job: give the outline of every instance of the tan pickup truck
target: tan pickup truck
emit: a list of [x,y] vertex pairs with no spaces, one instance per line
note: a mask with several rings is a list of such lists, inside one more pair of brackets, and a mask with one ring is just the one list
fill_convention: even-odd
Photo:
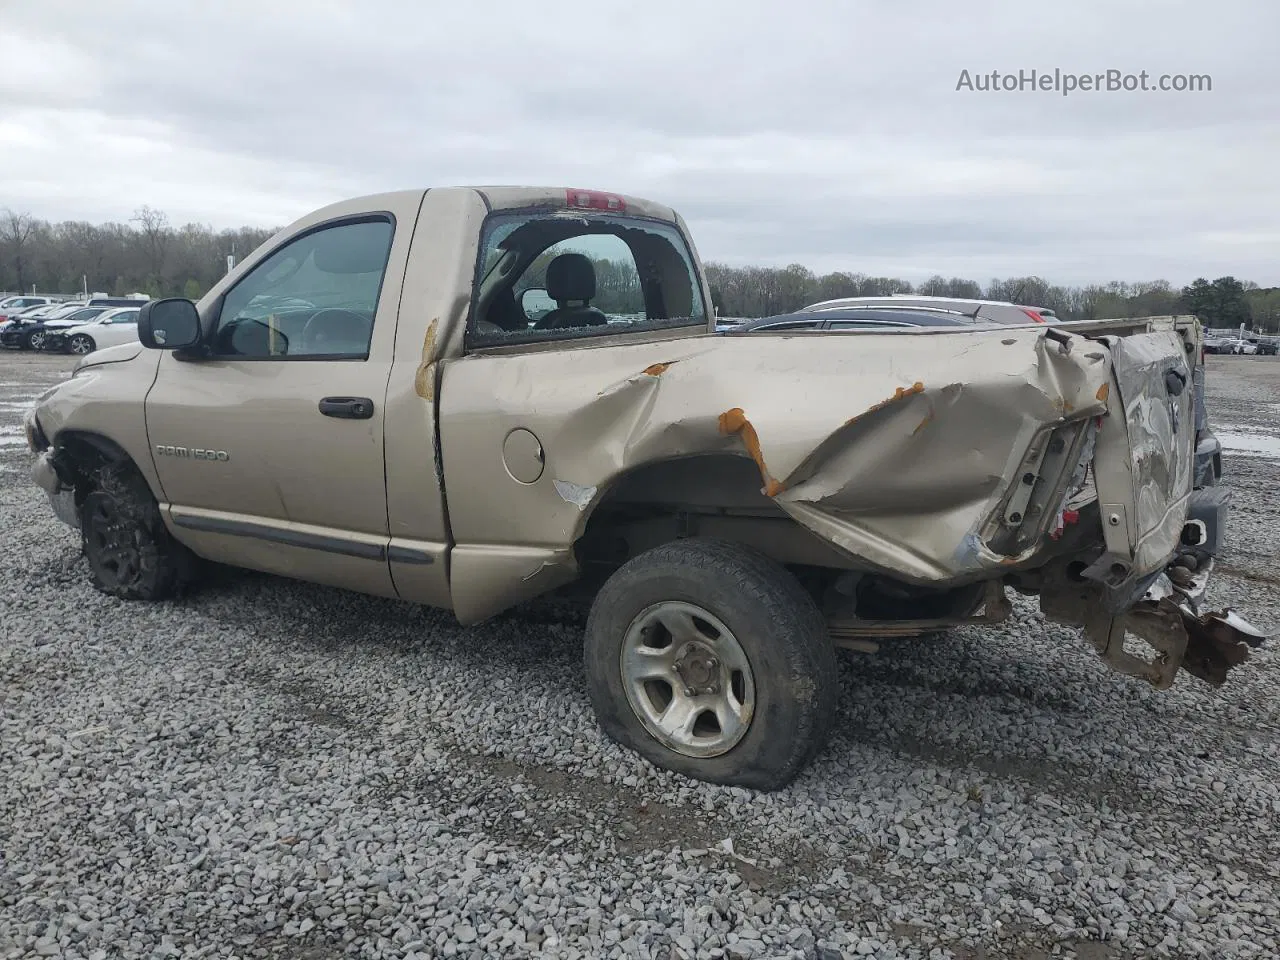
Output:
[[[1199,611],[1226,509],[1223,487],[1201,483],[1196,459],[1201,330],[1193,318],[859,329],[718,331],[700,263],[681,217],[659,203],[592,191],[502,187],[413,190],[355,199],[315,211],[269,239],[199,301],[153,300],[139,315],[139,342],[90,353],[26,417],[35,477],[63,519],[79,528],[94,584],[114,596],[158,601],[198,581],[203,559],[450,609],[467,625],[570,585],[593,598],[584,641],[587,687],[605,732],[661,766],[710,781],[773,789],[788,783],[824,743],[837,707],[836,649],[1008,616],[1007,588],[1038,597],[1046,617],[1078,626],[1112,667],[1166,687],[1180,668],[1217,684],[1260,638],[1235,614]],[[1154,648],[1145,660],[1122,649],[1128,631]]]

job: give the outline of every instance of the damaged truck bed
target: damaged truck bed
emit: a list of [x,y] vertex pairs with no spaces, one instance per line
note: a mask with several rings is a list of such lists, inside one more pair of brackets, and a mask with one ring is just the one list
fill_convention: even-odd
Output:
[[[1113,668],[1165,688],[1181,668],[1215,685],[1264,638],[1234,613],[1202,609],[1229,504],[1202,397],[1201,326],[1188,316],[1026,326],[984,322],[883,330],[748,329],[718,334],[702,270],[682,220],[665,206],[612,194],[520,188],[455,188],[365,197],[314,212],[273,237],[198,303],[163,299],[143,307],[139,344],[93,353],[27,417],[35,477],[82,536],[97,586],[120,596],[157,600],[197,581],[202,558],[447,608],[468,624],[569,584],[588,587],[593,602],[583,646],[589,692],[605,732],[658,764],[702,779],[775,789],[792,779],[824,741],[835,708],[834,645],[868,649],[879,636],[905,636],[1009,615],[1008,588],[1037,598],[1046,617],[1078,627]],[[1125,650],[1126,635],[1147,641],[1146,657]]]

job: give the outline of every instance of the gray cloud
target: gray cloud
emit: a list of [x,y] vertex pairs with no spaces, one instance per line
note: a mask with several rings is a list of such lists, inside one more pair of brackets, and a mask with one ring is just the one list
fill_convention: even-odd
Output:
[[[124,0],[92,5],[66,0],[8,0],[0,35],[7,57],[0,85],[0,202],[50,218],[119,219],[143,203],[214,225],[279,224],[342,196],[408,186],[506,182],[592,186],[651,197],[682,210],[704,257],[738,263],[788,263],[918,278],[936,272],[979,279],[1033,271],[1059,283],[1166,277],[1176,283],[1228,272],[1263,283],[1280,283],[1275,251],[1280,192],[1271,171],[1280,152],[1279,89],[1271,48],[1280,8],[1252,2],[1023,4],[976,0],[961,7],[939,1],[844,3],[543,2],[535,7],[496,0],[470,5],[288,0],[187,5]],[[1055,69],[1212,75],[1209,93],[957,93],[959,73]]]

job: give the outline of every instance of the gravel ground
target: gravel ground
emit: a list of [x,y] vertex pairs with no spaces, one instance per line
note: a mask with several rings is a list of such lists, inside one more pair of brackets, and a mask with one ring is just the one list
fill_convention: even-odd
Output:
[[[793,787],[772,796],[699,784],[654,769],[603,739],[590,714],[580,671],[580,614],[549,602],[467,629],[438,612],[254,574],[226,573],[184,602],[157,606],[119,602],[91,591],[73,533],[58,523],[28,477],[18,418],[34,396],[70,368],[69,359],[0,354],[0,851],[0,957],[647,957],[690,958],[1275,956],[1280,953],[1280,658],[1263,650],[1218,692],[1187,676],[1163,693],[1108,672],[1076,633],[1050,625],[1021,599],[1009,624],[843,659],[841,717],[831,745]],[[1237,505],[1216,597],[1270,631],[1279,627],[1280,459],[1239,454],[1226,462]],[[1280,362],[1267,358],[1210,357],[1210,416],[1246,446],[1280,434]]]

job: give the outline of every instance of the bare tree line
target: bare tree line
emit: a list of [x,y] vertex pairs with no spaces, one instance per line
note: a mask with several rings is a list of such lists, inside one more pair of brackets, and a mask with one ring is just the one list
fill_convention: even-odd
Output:
[[730,317],[768,316],[790,312],[819,301],[856,296],[885,296],[902,293],[961,298],[999,300],[1051,309],[1064,321],[1195,313],[1210,326],[1233,327],[1243,322],[1265,332],[1280,332],[1280,288],[1260,288],[1257,284],[1223,276],[1211,282],[1202,278],[1179,290],[1164,280],[1134,283],[1119,282],[1082,286],[1060,286],[1034,276],[990,280],[985,286],[969,279],[934,276],[916,286],[902,279],[841,272],[817,275],[799,263],[782,268],[729,266],[711,261],[703,265],[720,315]]
[[206,225],[191,223],[174,228],[164,213],[144,205],[127,222],[94,224],[82,221],[49,222],[7,209],[0,214],[0,290],[68,294],[83,291],[122,295],[139,291],[155,296],[176,295],[198,298],[226,272],[226,256],[233,253],[242,258],[276,231],[270,229],[247,227],[217,231]]
[[[1063,320],[1194,312],[1212,326],[1235,326],[1242,322],[1266,332],[1280,332],[1280,288],[1264,288],[1229,277],[1198,281],[1179,290],[1164,280],[1135,283],[1118,282],[1081,286],[1057,286],[1037,276],[990,280],[984,285],[971,279],[936,276],[916,285],[901,279],[838,271],[820,275],[797,263],[784,267],[736,267],[709,261],[704,268],[721,316],[754,317],[790,312],[817,301],[850,296],[880,296],[897,293],[1006,300],[1053,309]],[[171,225],[165,213],[143,205],[126,223],[49,222],[7,209],[0,216],[0,290],[72,293],[82,290],[120,295],[140,291],[151,295],[199,297],[224,274],[227,254],[246,255],[276,231],[272,229],[245,227],[216,231],[204,224]],[[619,303],[632,301],[634,279],[620,265],[602,262],[601,295]]]

